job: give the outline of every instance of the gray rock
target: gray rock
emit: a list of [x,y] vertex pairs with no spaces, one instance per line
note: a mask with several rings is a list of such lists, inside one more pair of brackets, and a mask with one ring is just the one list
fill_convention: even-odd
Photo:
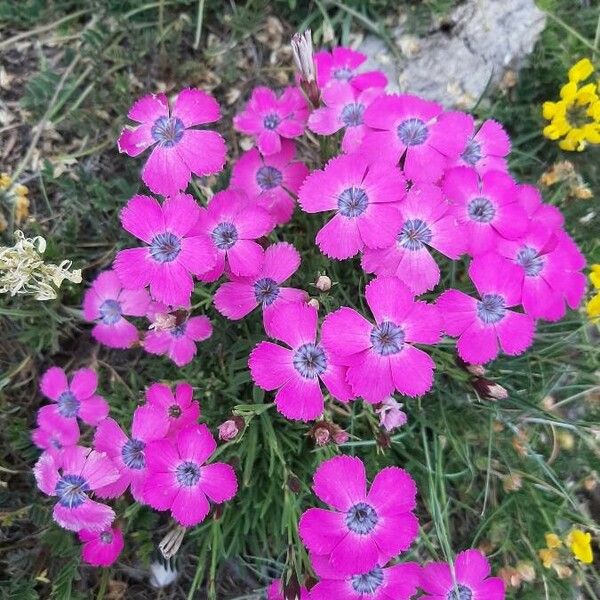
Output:
[[499,85],[507,71],[518,71],[532,50],[545,25],[545,14],[535,6],[534,0],[468,0],[449,15],[444,31],[438,30],[425,37],[416,37],[408,34],[403,26],[399,25],[393,29],[392,34],[402,56],[400,63],[380,38],[371,35],[366,37],[359,49],[369,56],[368,67],[380,69],[386,73],[390,82],[389,90],[414,93],[439,102],[449,107],[467,108],[473,105],[485,91],[488,81],[492,88]]

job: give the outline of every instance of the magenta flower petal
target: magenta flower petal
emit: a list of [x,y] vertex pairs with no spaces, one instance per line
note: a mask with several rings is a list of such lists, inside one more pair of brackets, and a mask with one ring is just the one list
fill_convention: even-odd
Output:
[[471,549],[460,553],[456,557],[454,565],[457,580],[471,585],[476,586],[489,576],[491,571],[489,563],[483,554],[479,550]]
[[72,393],[80,400],[85,399],[95,393],[98,383],[97,373],[91,369],[81,369],[75,372],[69,387]]
[[132,120],[142,123],[153,122],[160,117],[168,115],[168,104],[166,96],[162,93],[147,95],[139,99],[133,104],[128,113],[128,117]]
[[330,562],[334,568],[336,568],[345,573],[360,573],[373,568],[377,565],[379,557],[379,550],[374,536],[356,535],[352,533],[348,533],[336,546],[332,551],[330,557]]
[[251,354],[249,360],[249,366],[253,379],[258,386],[268,391],[279,388],[292,378],[295,374],[292,362],[292,351],[270,342],[260,342],[254,349]]
[[403,514],[413,510],[416,505],[416,496],[417,490],[415,482],[409,474],[404,470],[398,467],[386,467],[375,476],[366,499],[374,505],[377,506],[378,512],[384,516],[393,516]]
[[58,467],[52,455],[44,451],[34,466],[33,471],[36,481],[37,487],[43,492],[48,495],[56,495],[55,487],[59,479]]
[[207,495],[210,500],[216,503],[222,503],[233,498],[237,492],[237,481],[234,470],[229,464],[218,463],[202,466],[199,485],[200,489]]
[[355,395],[360,396],[366,401],[375,404],[391,394],[394,390],[394,381],[389,359],[376,353],[369,349],[364,351],[360,356],[356,363],[349,367],[347,373],[347,381],[350,384]]
[[133,128],[127,127],[123,129],[117,141],[119,152],[124,153],[132,157],[137,156],[156,143],[156,141],[152,135],[152,125],[149,123],[145,123]]
[[317,333],[318,313],[313,307],[306,304],[298,303],[286,305],[284,310],[280,310],[272,316],[269,327],[271,336],[286,343],[292,348],[296,348],[308,343],[315,342]]
[[275,397],[275,403],[279,412],[289,419],[307,421],[313,420],[317,418],[322,414],[324,407],[324,401],[323,396],[318,379],[303,379],[295,372],[292,377],[280,387]]
[[[183,177],[183,172],[188,171],[188,181],[190,172],[198,176],[206,176],[220,172],[225,164],[227,151],[226,143],[221,135],[213,131],[188,129],[184,133],[179,144],[176,147],[176,153],[185,169],[179,166],[181,177]],[[187,180],[181,187],[183,190],[187,185]]]
[[214,438],[205,424],[201,424],[183,429],[177,434],[177,448],[181,456],[200,464],[204,463],[208,458],[216,449],[216,443]]
[[121,211],[120,217],[122,226],[125,230],[146,243],[150,243],[157,233],[164,230],[165,226],[163,211],[157,200],[149,196],[137,195],[132,197]]
[[402,322],[413,307],[413,296],[408,287],[395,277],[380,276],[370,282],[365,289],[365,298],[378,324],[387,321],[392,321],[396,323]]
[[58,503],[54,506],[53,513],[54,520],[63,528],[72,531],[78,531],[84,528],[96,531],[100,531],[109,527],[115,518],[115,512],[108,506],[89,499],[86,499],[82,504],[74,508],[69,508]]
[[322,463],[315,472],[313,480],[313,490],[317,497],[324,502],[341,511],[346,511],[353,505],[366,500],[366,475],[364,465],[359,458],[348,456],[336,456]]
[[180,91],[174,103],[172,114],[181,120],[186,128],[213,122],[219,120],[221,116],[219,105],[215,99],[199,89],[188,88]]
[[435,363],[428,354],[421,350],[407,344],[400,352],[392,356],[389,362],[391,369],[392,377],[395,388],[398,391],[412,397],[424,394],[430,389],[433,383],[433,372],[435,368]]
[[160,195],[167,196],[186,188],[191,175],[191,169],[183,162],[178,150],[174,147],[164,147],[156,145],[153,149],[147,161],[142,170],[141,175],[142,179],[151,191]]
[[330,554],[344,538],[348,535],[348,531],[344,524],[344,517],[343,513],[334,512],[318,508],[310,508],[302,514],[299,523],[299,534],[304,544],[311,552],[321,555]]
[[498,354],[499,350],[497,336],[494,327],[486,326],[475,320],[473,322],[461,336],[457,343],[457,349],[461,358],[468,363],[477,364],[483,364],[495,358]]
[[40,382],[40,389],[43,395],[52,400],[57,400],[62,393],[68,389],[68,382],[64,370],[58,367],[51,367],[44,373]]
[[331,353],[337,356],[344,357],[359,353],[365,350],[369,347],[369,338],[372,328],[371,323],[356,311],[346,306],[326,315],[322,328],[322,339],[325,346]]
[[193,488],[180,488],[171,505],[171,511],[172,515],[179,523],[185,527],[190,527],[195,525],[204,520],[210,511],[210,505],[205,495],[199,489]]
[[237,320],[243,318],[253,310],[258,304],[254,290],[252,285],[235,281],[225,283],[219,287],[213,298],[215,306],[220,313],[230,319]]
[[99,566],[104,567],[112,565],[120,554],[124,546],[123,534],[119,528],[108,528],[102,531],[96,531],[80,530],[79,537],[83,543],[82,548],[82,557],[83,561],[94,566]]

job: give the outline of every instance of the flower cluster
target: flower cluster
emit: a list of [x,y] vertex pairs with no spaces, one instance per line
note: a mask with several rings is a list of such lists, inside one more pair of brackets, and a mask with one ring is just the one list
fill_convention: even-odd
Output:
[[[85,562],[98,566],[107,566],[116,560],[124,545],[122,532],[114,523],[116,516],[113,509],[97,499],[117,499],[129,489],[135,501],[162,511],[169,510],[174,519],[186,527],[196,525],[205,519],[210,509],[209,500],[219,504],[231,499],[237,491],[236,475],[230,465],[217,462],[206,464],[216,449],[216,441],[205,424],[197,424],[201,406],[193,399],[193,388],[187,383],[178,384],[174,391],[167,385],[154,383],[146,391],[146,402],[134,411],[129,435],[109,416],[109,404],[96,391],[99,379],[92,369],[79,369],[69,381],[63,369],[52,367],[43,374],[40,390],[53,403],[40,408],[37,418],[38,427],[32,433],[33,442],[43,451],[34,468],[37,484],[41,491],[56,498],[53,513],[54,520],[63,528],[77,532],[82,543],[82,557]],[[79,420],[94,428],[92,448],[80,445]]]
[[548,101],[543,104],[543,117],[551,122],[543,129],[544,136],[552,140],[559,140],[560,148],[567,151],[583,151],[588,144],[600,144],[600,101],[597,84],[593,82],[584,83],[594,74],[594,66],[589,59],[584,58],[571,67],[568,73],[568,82],[560,89],[560,100],[554,102]]
[[574,528],[562,539],[555,533],[549,532],[545,534],[546,547],[538,550],[538,555],[544,567],[548,569],[553,569],[561,579],[569,577],[573,574],[573,569],[575,561],[584,564],[591,564],[593,561],[592,538],[591,533]]

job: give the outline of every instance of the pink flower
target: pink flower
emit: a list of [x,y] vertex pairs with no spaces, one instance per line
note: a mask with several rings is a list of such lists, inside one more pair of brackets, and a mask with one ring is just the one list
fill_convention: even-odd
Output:
[[73,531],[87,530],[98,531],[106,529],[112,522],[115,516],[114,512],[110,507],[90,499],[88,493],[114,482],[119,476],[119,472],[107,455],[81,446],[74,446],[65,449],[58,464],[50,453],[43,453],[33,468],[38,488],[47,495],[58,497],[53,510],[53,518],[61,527]]
[[402,173],[395,167],[386,164],[370,163],[365,157],[356,155],[343,155],[329,161],[323,170],[314,171],[305,181],[299,192],[299,203],[304,211],[310,213],[329,211],[335,211],[335,215],[317,234],[316,241],[323,253],[332,258],[341,259],[350,258],[365,247],[374,248],[384,248],[392,244],[401,224],[401,218],[397,204],[404,198],[406,191],[406,184]]
[[508,355],[519,355],[533,342],[534,326],[533,320],[529,315],[509,310],[520,303],[522,278],[518,267],[505,259],[493,253],[474,260],[469,267],[469,274],[481,299],[474,298],[460,291],[452,289],[445,292],[438,298],[437,305],[444,322],[444,330],[449,335],[458,337],[457,348],[460,357],[468,363],[482,364],[493,359],[498,355],[500,347]]
[[115,271],[109,270],[99,274],[85,294],[83,302],[83,310],[85,319],[97,322],[92,330],[92,336],[99,342],[109,347],[116,348],[127,348],[139,340],[138,332],[135,326],[123,316],[129,316],[139,317],[145,315],[150,302],[150,297],[145,289],[130,290],[124,289]]
[[43,449],[59,462],[63,451],[67,448],[76,445],[80,436],[80,432],[76,419],[70,418],[65,418],[50,407],[46,406],[38,411],[37,420],[38,427],[32,431],[32,441],[39,448]]
[[307,296],[306,292],[295,288],[283,287],[282,283],[293,275],[300,265],[300,256],[298,252],[292,245],[285,242],[269,245],[264,254],[264,261],[259,272],[252,277],[244,278],[232,277],[233,281],[225,283],[219,287],[214,296],[214,302],[218,311],[229,319],[237,320],[244,317],[260,304],[263,311],[265,326],[268,335],[269,333],[268,324],[270,316],[280,307],[288,303],[306,302]]
[[258,149],[264,156],[279,153],[282,147],[282,138],[295,138],[303,134],[308,114],[307,102],[301,92],[295,87],[287,87],[279,97],[271,89],[264,87],[256,87],[253,91],[250,99],[244,111],[233,118],[234,126],[238,131],[255,137]]
[[401,410],[403,404],[399,403],[391,396],[384,399],[380,407],[376,409],[376,411],[380,419],[380,426],[384,428],[388,433],[395,429],[404,425],[407,423],[407,414]]
[[486,600],[505,600],[505,590],[503,581],[496,577],[490,577],[490,566],[486,558],[480,551],[472,549],[458,554],[452,569],[447,563],[430,563],[421,569],[420,586],[425,592],[424,600],[459,599],[468,598]]
[[222,137],[215,131],[191,129],[196,126],[220,120],[220,108],[215,99],[198,89],[188,89],[181,91],[175,99],[170,111],[166,96],[162,94],[145,96],[134,103],[128,114],[129,119],[141,124],[133,128],[124,128],[118,141],[119,151],[136,157],[149,147],[155,145],[142,171],[142,180],[154,193],[169,197],[186,189],[192,174],[203,176],[216,173],[222,170],[226,156],[226,146]]
[[191,362],[197,352],[196,343],[208,339],[212,334],[213,329],[210,320],[205,316],[193,316],[167,329],[156,329],[148,332],[143,342],[144,349],[151,354],[166,355],[179,367],[183,366]]
[[362,396],[366,401],[374,404],[382,401],[395,390],[410,396],[422,395],[432,387],[435,364],[428,354],[417,348],[413,344],[435,344],[440,340],[441,320],[436,307],[420,301],[416,301],[407,286],[395,277],[380,276],[368,284],[365,290],[365,298],[375,318],[374,324],[352,308],[343,307],[327,316],[323,324],[323,342],[337,362],[348,365],[347,380],[356,396]]
[[517,191],[518,201],[525,211],[531,221],[543,224],[549,230],[556,233],[561,230],[564,224],[564,217],[559,209],[555,206],[544,203],[540,192],[535,186],[527,184],[522,184],[517,186]]
[[493,120],[486,120],[475,132],[475,124],[473,118],[469,115],[471,127],[471,134],[468,139],[466,147],[456,162],[456,166],[463,166],[475,168],[479,175],[483,175],[489,171],[495,170],[507,172],[508,168],[506,158],[510,152],[511,146],[510,138],[500,123]]
[[585,258],[570,237],[562,231],[556,232],[545,223],[533,221],[528,232],[517,241],[503,240],[498,247],[498,252],[518,266],[521,302],[526,313],[534,319],[544,319],[550,321],[557,321],[565,315],[565,301],[573,310],[578,307],[585,293],[586,281],[581,269],[585,266]]
[[193,389],[191,385],[187,383],[181,383],[176,385],[174,394],[170,387],[164,384],[158,383],[153,383],[146,391],[145,397],[147,401],[147,405],[151,406],[160,411],[164,420],[169,424],[168,435],[171,435],[188,426],[196,423],[201,413],[199,402],[193,400]]
[[260,342],[250,354],[249,365],[254,382],[260,387],[268,391],[276,390],[275,403],[279,412],[289,419],[308,421],[315,419],[324,411],[324,400],[320,382],[322,382],[333,397],[343,402],[349,401],[353,396],[345,380],[345,368],[336,363],[326,346],[317,341],[318,312],[308,304],[288,303],[280,306],[271,316],[269,322],[270,336],[285,343],[288,347],[266,341]]
[[373,159],[386,160],[396,164],[403,158],[403,169],[407,178],[414,181],[436,182],[442,175],[445,168],[454,163],[465,148],[470,128],[469,116],[460,112],[444,112],[441,105],[410,95],[387,95],[375,99],[365,111],[364,122],[372,130],[367,132],[360,150]]
[[236,438],[239,432],[239,430],[235,420],[230,419],[219,425],[218,430],[218,436],[220,440],[225,441],[230,441]]
[[460,255],[464,243],[458,234],[455,218],[450,212],[450,204],[443,198],[440,188],[431,184],[421,184],[412,186],[407,196],[400,206],[402,220],[394,241],[389,247],[378,249],[365,248],[361,263],[364,270],[381,275],[394,275],[400,279],[417,295],[434,288],[440,280],[440,270],[430,251],[430,247],[453,259],[457,259]]
[[151,405],[146,405],[137,408],[134,412],[131,428],[131,438],[129,438],[112,418],[108,418],[98,425],[94,438],[94,446],[96,450],[107,453],[119,471],[121,477],[107,486],[97,489],[96,494],[102,498],[115,498],[122,495],[130,485],[132,495],[136,501],[143,503],[143,487],[145,483],[147,474],[145,455],[145,447],[150,442],[164,437],[169,427],[169,423],[160,411]]
[[323,568],[334,569],[341,576],[367,573],[407,550],[418,534],[418,521],[412,512],[415,507],[416,486],[409,474],[401,468],[389,467],[382,469],[375,477],[368,493],[364,464],[358,457],[337,456],[323,462],[315,472],[313,489],[318,498],[333,509],[311,508],[304,512],[299,521],[299,534],[304,544],[313,555],[327,556],[318,562]]
[[235,275],[243,277],[255,275],[260,269],[263,259],[263,249],[255,240],[268,234],[274,227],[273,217],[263,208],[250,201],[244,192],[240,190],[227,189],[214,195],[210,201],[207,208],[203,209],[194,230],[211,239],[213,251],[217,257],[216,265],[201,277],[202,282],[211,282],[217,280],[223,273],[226,267]]
[[86,424],[94,426],[108,416],[109,408],[107,402],[103,397],[95,393],[97,388],[98,382],[97,374],[91,369],[86,368],[75,371],[70,384],[63,369],[56,367],[52,367],[43,374],[40,384],[41,393],[57,404],[53,406],[40,408],[40,413],[53,412],[66,419],[80,418]]
[[204,464],[216,449],[216,443],[206,425],[194,425],[179,431],[174,439],[157,440],[148,444],[146,448],[146,459],[148,475],[144,491],[145,502],[157,510],[170,510],[171,514],[182,526],[189,527],[195,525],[204,520],[210,509],[207,497],[212,501],[219,504],[231,499],[237,491],[237,480],[233,469],[229,464],[220,463]]
[[323,89],[329,84],[335,82],[346,82],[356,89],[361,91],[370,88],[384,88],[387,84],[387,79],[383,72],[377,71],[359,72],[360,67],[367,59],[366,55],[349,48],[341,47],[335,47],[331,53],[322,50],[314,55],[317,73],[317,80],[319,88]]
[[[277,579],[272,582],[269,586],[267,590],[267,600],[286,600],[285,595],[284,597],[283,583],[281,579]],[[301,586],[299,600],[309,600],[311,597],[308,590],[303,586]]]
[[217,259],[213,245],[208,237],[200,232],[192,233],[191,229],[196,223],[200,215],[200,208],[191,195],[179,194],[166,200],[162,206],[153,197],[138,195],[131,198],[121,213],[121,221],[124,229],[146,243],[143,247],[126,249],[119,252],[115,260],[114,268],[123,286],[129,289],[139,289],[150,285],[150,293],[154,299],[167,304],[185,306],[189,304],[193,286],[192,274],[199,276],[213,268]]
[[101,531],[97,531],[83,530],[79,531],[79,539],[83,542],[82,547],[82,560],[86,563],[95,566],[106,567],[112,565],[123,550],[124,544],[123,535],[121,529],[117,527],[109,527]]
[[345,83],[333,82],[323,90],[322,97],[325,107],[314,110],[309,117],[308,124],[309,128],[316,133],[323,135],[331,135],[344,128],[344,133],[341,146],[344,153],[351,153],[357,151],[368,129],[365,125],[363,119],[365,110],[376,98],[384,94],[384,90],[380,88],[369,88],[361,92]]
[[320,556],[310,555],[312,566],[320,580],[311,590],[310,595],[311,600],[330,600],[334,599],[355,600],[409,600],[415,593],[418,585],[420,574],[420,567],[415,563],[396,564],[390,567],[383,568],[378,565],[371,569],[352,575],[345,575],[332,566],[327,556]]
[[528,225],[527,214],[518,200],[516,184],[508,174],[498,171],[489,171],[480,178],[475,169],[464,167],[457,167],[446,172],[443,183],[443,191],[452,204],[451,212],[462,230],[461,236],[465,243],[464,250],[473,256],[482,254],[494,248],[500,239],[516,239],[524,233]]
[[242,154],[233,166],[230,187],[244,190],[250,199],[260,206],[268,210],[278,225],[286,223],[291,219],[295,204],[294,198],[308,173],[307,167],[302,163],[295,160],[295,146],[292,141],[283,139],[281,145],[281,151],[267,156],[262,156],[258,150],[254,148]]

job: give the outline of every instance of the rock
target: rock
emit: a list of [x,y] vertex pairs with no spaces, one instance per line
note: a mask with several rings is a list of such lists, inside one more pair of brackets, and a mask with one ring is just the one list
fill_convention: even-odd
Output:
[[486,86],[497,87],[508,72],[517,71],[526,60],[545,25],[545,14],[535,6],[534,0],[469,0],[456,8],[444,21],[444,28],[436,31],[425,37],[410,36],[402,24],[392,30],[392,35],[402,56],[400,63],[381,39],[372,35],[367,36],[358,49],[368,55],[368,68],[383,70],[389,78],[389,90],[414,93],[439,102],[448,107],[470,108],[486,90]]

